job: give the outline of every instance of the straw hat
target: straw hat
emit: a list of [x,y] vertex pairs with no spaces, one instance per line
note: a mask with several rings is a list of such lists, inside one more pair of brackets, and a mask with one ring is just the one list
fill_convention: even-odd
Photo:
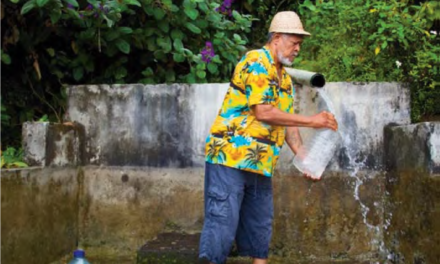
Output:
[[276,32],[281,33],[285,33],[310,36],[311,34],[310,33],[305,31],[299,17],[295,12],[291,11],[284,11],[282,12],[278,12],[273,18],[270,25],[269,29],[269,33],[274,33]]

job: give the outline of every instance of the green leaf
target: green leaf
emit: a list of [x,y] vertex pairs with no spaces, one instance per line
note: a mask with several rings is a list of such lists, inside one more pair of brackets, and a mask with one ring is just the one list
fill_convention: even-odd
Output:
[[173,56],[173,60],[176,62],[180,63],[185,61],[185,56],[181,54],[177,53],[174,53]]
[[154,8],[154,12],[153,14],[157,21],[158,20],[162,20],[165,15],[165,11],[160,8]]
[[9,55],[5,53],[2,52],[1,55],[1,60],[4,64],[9,65],[11,63],[11,59]]
[[167,20],[161,20],[157,25],[163,32],[168,33],[169,29],[169,24]]
[[215,55],[212,59],[212,62],[221,63],[222,63],[222,62],[219,55]]
[[106,36],[104,36],[107,41],[112,41],[118,38],[120,37],[118,36],[122,36],[121,35],[119,30],[110,30],[104,35]]
[[49,56],[54,57],[55,53],[55,50],[53,48],[50,48],[46,49],[46,50],[49,55]]
[[197,75],[200,79],[204,79],[206,76],[206,72],[203,70],[199,70],[196,72]]
[[198,3],[198,5],[201,11],[205,12],[206,14],[209,10],[209,9],[206,3],[202,2],[200,3]]
[[184,36],[183,32],[179,29],[173,29],[171,32],[171,37],[174,39],[183,39],[184,37]]
[[33,0],[26,2],[23,6],[21,10],[21,15],[23,15],[27,13],[32,10],[35,6],[35,1]]
[[194,33],[199,34],[201,33],[201,29],[196,26],[193,24],[189,22],[185,24],[188,29]]
[[149,67],[147,68],[143,71],[142,70],[142,75],[146,77],[153,76],[154,73],[153,70]]
[[186,78],[187,82],[191,84],[194,83],[196,83],[196,79],[194,73],[191,73],[187,75]]
[[184,12],[190,19],[194,20],[198,17],[199,13],[198,10],[190,6],[185,6],[184,11]]
[[156,31],[156,29],[154,28],[147,28],[144,32],[145,36],[148,37],[152,36]]
[[127,73],[127,69],[124,67],[118,67],[115,73],[115,78],[119,80],[124,78],[125,76],[126,78]]
[[209,63],[207,66],[208,71],[214,74],[215,72],[216,74],[218,70],[218,66],[217,65],[213,63]]
[[114,25],[115,21],[113,21],[113,20],[109,18],[105,15],[102,13],[101,13],[103,17],[106,21],[107,22],[107,26],[110,28]]
[[79,7],[79,5],[77,1],[75,0],[63,0],[67,3],[70,4],[75,7]]
[[171,45],[171,41],[169,37],[162,37],[157,39],[157,43],[163,50],[163,52],[167,53],[171,51],[172,47]]
[[46,5],[49,1],[50,0],[36,0],[36,3],[38,7],[42,7]]
[[23,167],[28,167],[28,165],[26,163],[18,161],[16,161],[11,164],[12,165],[16,167],[25,168]]
[[128,27],[120,27],[119,26],[118,31],[124,34],[131,34],[133,32],[132,28]]
[[139,1],[135,0],[124,0],[124,4],[125,3],[128,5],[133,5],[141,7],[141,5]]
[[83,68],[81,67],[76,67],[78,68],[74,68],[73,71],[73,78],[77,81],[81,80],[83,76]]
[[19,2],[19,0],[11,0],[9,1],[15,4]]
[[118,39],[115,44],[116,44],[116,45],[120,51],[126,54],[129,54],[130,52],[130,44],[126,41],[123,39]]
[[217,23],[221,22],[221,18],[222,19],[220,14],[216,12],[212,12],[208,14],[207,19],[213,23],[213,25],[217,25]]
[[56,24],[59,20],[61,16],[61,10],[54,10],[49,14],[51,21],[52,24]]
[[166,72],[168,73],[165,76],[166,81],[167,83],[171,83],[175,81],[175,72],[171,70]]
[[181,39],[175,39],[173,43],[174,48],[176,51],[183,52],[183,49],[184,47],[182,42]]

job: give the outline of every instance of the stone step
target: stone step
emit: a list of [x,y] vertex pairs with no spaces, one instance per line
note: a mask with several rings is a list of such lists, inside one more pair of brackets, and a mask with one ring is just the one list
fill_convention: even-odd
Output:
[[[153,240],[149,241],[138,250],[136,264],[208,264],[207,261],[198,260],[198,253],[200,233],[191,234],[176,232],[166,232],[160,234]],[[274,258],[270,258],[270,263],[273,264],[352,264],[364,264],[381,263],[374,261],[333,260],[332,261],[306,260],[291,260]],[[227,261],[228,264],[249,264],[253,261],[249,258],[238,257],[237,251],[233,248]]]
[[149,241],[138,250],[137,259],[137,264],[153,264],[157,263],[170,264],[193,264],[198,263],[198,246],[200,234],[191,234],[172,232],[160,233],[154,240]]
[[[192,234],[173,232],[160,233],[154,240],[149,241],[138,250],[137,255],[137,264],[192,264],[205,264],[209,263],[198,259],[198,253],[200,233]],[[249,263],[249,258],[244,259],[237,256],[236,252],[233,249],[228,260],[228,264],[240,264]]]

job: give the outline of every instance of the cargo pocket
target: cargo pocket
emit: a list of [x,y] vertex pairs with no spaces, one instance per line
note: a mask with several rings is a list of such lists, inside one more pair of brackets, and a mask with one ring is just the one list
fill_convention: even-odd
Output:
[[227,219],[229,215],[230,207],[228,200],[229,194],[228,192],[217,190],[219,189],[212,189],[208,190],[208,193],[207,193],[209,201],[208,206],[208,211],[210,216],[216,218],[223,219]]

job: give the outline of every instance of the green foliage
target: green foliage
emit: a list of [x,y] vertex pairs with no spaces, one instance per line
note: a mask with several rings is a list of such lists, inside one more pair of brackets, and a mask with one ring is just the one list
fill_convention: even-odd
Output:
[[0,49],[1,61],[4,64],[9,65],[11,63],[11,59],[9,55],[5,53]]
[[19,168],[28,167],[28,165],[22,161],[23,152],[22,149],[18,150],[12,147],[8,147],[5,151],[1,152],[1,164],[0,168],[7,168],[5,169],[14,168]]
[[[212,81],[226,81],[234,65],[245,49],[247,37],[243,34],[250,31],[251,16],[233,12],[232,17],[214,11],[221,5],[216,1],[183,0],[178,6],[169,0],[153,1],[122,0],[77,2],[73,0],[62,2],[58,0],[27,0],[23,5],[20,12],[24,19],[33,19],[42,27],[49,28],[49,32],[23,40],[26,50],[33,51],[38,57],[39,67],[47,69],[47,74],[43,76],[37,72],[37,78],[57,78],[62,83],[115,83],[138,82],[146,83],[179,82],[206,82],[207,78]],[[199,53],[207,41],[214,43],[214,50],[219,56],[211,62],[210,70],[206,72],[206,66],[198,66],[204,64]],[[48,44],[43,50],[36,46],[40,41]],[[24,32],[31,35],[36,29],[30,27],[31,32]]]
[[7,125],[8,125],[8,123],[11,117],[7,114],[6,113],[6,107],[2,104],[0,105],[1,115],[1,124],[2,126]]
[[[185,0],[181,1],[161,0],[113,0],[105,1],[87,0],[22,0],[17,3],[12,1],[4,3],[5,15],[2,21],[3,28],[9,29],[2,32],[3,46],[2,52],[3,74],[11,77],[3,85],[2,95],[7,115],[12,117],[2,131],[2,141],[15,145],[20,144],[15,135],[20,135],[21,124],[25,121],[36,120],[47,113],[49,120],[61,122],[65,107],[65,95],[63,87],[76,84],[127,83],[182,83],[227,82],[235,64],[245,51],[248,40],[246,33],[250,32],[252,17],[235,11],[228,15],[215,10],[223,3],[219,0]],[[200,55],[207,42],[212,43],[214,55],[208,61]]]
[[2,47],[1,52],[2,74],[9,77],[2,80],[2,142],[16,146],[20,144],[18,137],[21,133],[21,124],[26,121],[37,120],[46,115],[48,121],[62,122],[66,101],[65,86],[78,84],[125,83],[184,83],[227,82],[237,61],[248,49],[259,48],[265,44],[269,23],[276,12],[286,10],[296,10],[300,15],[305,27],[312,35],[304,43],[294,66],[303,69],[322,72],[329,81],[395,81],[408,83],[411,87],[413,120],[418,121],[430,115],[439,114],[439,41],[437,36],[430,33],[439,19],[439,3],[432,1],[416,4],[409,0],[396,1],[362,0],[345,1],[341,0],[306,0],[286,1],[256,0],[236,1],[225,11],[218,10],[225,4],[222,0],[45,0],[4,0],[2,4]]
[[354,0],[349,3],[340,0],[332,1],[314,1],[306,0],[300,6],[300,14],[307,30],[311,31],[312,37],[306,39],[302,48],[301,56],[295,61],[296,67],[324,73],[329,81],[360,81],[365,82],[396,81],[410,84],[412,96],[412,115],[413,121],[419,121],[424,116],[436,114],[440,114],[438,100],[438,67],[440,63],[438,57],[438,45],[434,44],[438,36],[429,32],[434,22],[433,1],[424,3],[420,6],[407,1]]

